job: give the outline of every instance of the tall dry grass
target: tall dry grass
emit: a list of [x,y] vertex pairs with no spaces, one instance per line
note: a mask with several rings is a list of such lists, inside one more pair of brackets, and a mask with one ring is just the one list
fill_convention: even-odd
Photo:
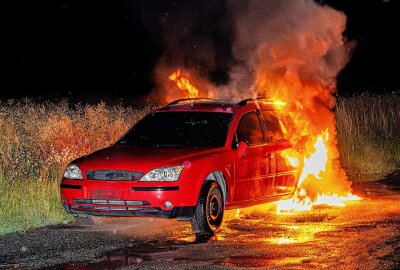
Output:
[[154,108],[150,106],[133,107],[109,106],[103,103],[96,105],[85,105],[77,104],[72,106],[66,102],[52,103],[36,103],[25,99],[25,101],[16,101],[0,102],[0,234],[6,232],[17,230],[50,222],[60,222],[69,218],[63,213],[59,198],[59,183],[62,172],[66,165],[74,159],[110,145],[126,132],[129,127]]
[[10,101],[6,103],[0,103],[0,168],[7,179],[13,180],[42,179],[60,177],[60,171],[71,161],[76,158],[112,144],[134,123],[150,111],[150,106],[137,107],[107,106],[103,103],[96,105],[78,105],[70,106],[67,102],[38,104],[27,100],[23,102]]
[[336,112],[338,135],[338,143],[341,156],[341,162],[344,167],[350,174],[363,176],[382,177],[399,168],[400,168],[400,93],[394,93],[385,95],[371,95],[365,94],[358,96],[347,98],[339,98],[337,103]]

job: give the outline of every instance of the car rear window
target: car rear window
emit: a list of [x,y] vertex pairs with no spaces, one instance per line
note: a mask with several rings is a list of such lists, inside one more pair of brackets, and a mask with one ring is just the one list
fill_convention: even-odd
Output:
[[236,133],[238,142],[243,141],[247,142],[250,145],[254,145],[264,143],[264,137],[263,133],[257,113],[253,111],[253,112],[246,113],[240,120],[237,129]]
[[279,115],[279,117],[272,111],[262,111],[263,116],[263,120],[267,131],[268,136],[273,140],[286,139],[288,138],[288,132],[286,127],[289,126],[288,123],[289,118],[287,116],[283,115]]
[[140,121],[125,135],[117,143],[132,146],[154,146],[177,147],[181,146],[198,147],[220,147],[224,146],[233,114],[229,113],[209,112],[159,112],[149,114]]
[[262,111],[265,125],[266,126],[268,135],[273,139],[271,140],[276,140],[283,139],[284,137],[282,129],[281,123],[277,116],[275,116],[272,112],[268,111]]

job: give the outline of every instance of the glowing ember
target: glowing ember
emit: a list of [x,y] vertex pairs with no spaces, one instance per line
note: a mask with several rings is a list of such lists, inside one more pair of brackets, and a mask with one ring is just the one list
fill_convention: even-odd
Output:
[[187,98],[197,98],[199,95],[199,90],[194,86],[190,83],[189,79],[181,75],[181,70],[179,69],[178,68],[175,72],[168,76],[168,79],[172,81],[176,82],[177,85],[179,89],[181,89],[185,94]]

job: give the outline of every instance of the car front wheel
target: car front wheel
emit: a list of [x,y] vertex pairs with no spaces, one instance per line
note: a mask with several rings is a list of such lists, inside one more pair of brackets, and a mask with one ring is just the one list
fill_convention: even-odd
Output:
[[196,208],[195,214],[191,221],[193,231],[197,234],[212,234],[217,231],[220,227],[222,223],[224,210],[224,204],[223,195],[222,191],[220,187],[215,181],[209,181],[205,182],[200,193],[198,204]]

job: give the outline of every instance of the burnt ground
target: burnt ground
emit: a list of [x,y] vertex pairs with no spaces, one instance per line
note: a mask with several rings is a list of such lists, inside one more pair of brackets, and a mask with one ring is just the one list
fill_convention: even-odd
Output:
[[363,201],[351,202],[345,207],[319,208],[310,212],[276,216],[274,203],[244,210],[235,218],[236,211],[228,211],[222,230],[210,239],[193,237],[189,224],[163,219],[126,219],[110,220],[97,227],[84,226],[73,224],[46,227],[25,232],[9,234],[0,238],[0,269],[173,269],[231,269],[250,268],[285,269],[400,269],[400,180],[393,179],[354,185],[355,193],[364,197]]

